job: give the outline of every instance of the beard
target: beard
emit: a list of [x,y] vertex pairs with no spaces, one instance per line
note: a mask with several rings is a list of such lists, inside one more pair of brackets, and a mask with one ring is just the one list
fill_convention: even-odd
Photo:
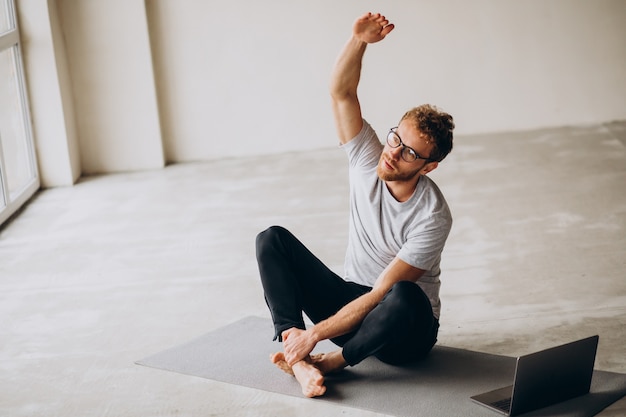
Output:
[[382,155],[377,166],[377,174],[380,179],[384,181],[408,181],[413,179],[418,176],[420,171],[425,164],[415,169],[404,171],[399,171],[397,165],[392,167],[396,170],[390,171],[385,169],[384,165],[386,162]]

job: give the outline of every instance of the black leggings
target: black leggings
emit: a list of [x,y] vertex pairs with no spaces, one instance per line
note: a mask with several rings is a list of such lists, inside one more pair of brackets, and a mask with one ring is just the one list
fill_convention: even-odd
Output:
[[[345,281],[329,269],[286,229],[274,225],[258,235],[256,241],[256,254],[266,302],[270,310],[275,329],[274,339],[282,341],[281,332],[293,327],[305,330],[302,312],[306,314],[312,322],[317,323],[333,315],[349,302],[370,291],[371,287]],[[358,329],[350,333],[331,339],[336,344],[343,347],[343,357],[349,365],[355,365],[372,354],[385,363],[400,364],[416,360],[426,355],[435,343],[439,326],[438,320],[433,316],[431,304],[424,292],[417,284],[407,281],[402,281],[395,284],[382,300],[365,318]]]

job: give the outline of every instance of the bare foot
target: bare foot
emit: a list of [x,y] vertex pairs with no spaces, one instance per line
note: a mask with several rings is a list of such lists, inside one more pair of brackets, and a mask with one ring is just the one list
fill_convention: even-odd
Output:
[[324,383],[324,375],[344,369],[347,365],[343,357],[341,349],[333,352],[310,355],[306,360],[299,361],[293,366],[289,366],[285,359],[283,352],[277,352],[270,355],[270,359],[279,369],[288,374],[296,377],[301,386],[303,394],[308,397],[322,396],[326,390]]
[[[277,352],[270,355],[270,360],[281,370],[290,375],[295,376],[292,368],[287,363],[284,356],[284,352]],[[321,353],[317,353],[319,354],[314,354],[310,355],[311,362],[316,367],[320,368],[317,363],[321,361],[326,354]],[[326,373],[322,370],[322,375]]]
[[275,353],[270,355],[270,360],[281,370],[290,375],[295,376],[293,370],[287,363],[285,359],[284,354],[283,352],[277,352]]
[[311,363],[320,370],[320,372],[324,375],[331,373],[340,371],[345,368],[347,365],[340,349],[332,352],[319,354],[311,356]]
[[308,397],[322,396],[326,391],[326,387],[323,384],[324,380],[322,372],[312,363],[313,361],[321,358],[322,354],[314,355],[306,360],[299,361],[292,367],[287,364],[283,352],[278,352],[270,355],[270,360],[281,370],[290,375],[294,376],[301,386],[303,394]]
[[307,397],[314,397],[323,395],[326,391],[326,387],[324,385],[324,378],[321,371],[314,365],[310,363],[310,359],[302,360],[296,363],[292,367],[293,373],[300,384],[302,389],[302,393]]

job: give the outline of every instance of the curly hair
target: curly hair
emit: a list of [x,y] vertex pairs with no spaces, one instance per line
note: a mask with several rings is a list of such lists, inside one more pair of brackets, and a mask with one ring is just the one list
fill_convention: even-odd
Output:
[[426,135],[433,144],[433,148],[431,152],[430,159],[434,161],[440,162],[451,152],[453,145],[453,130],[455,126],[453,119],[451,115],[442,111],[435,106],[428,104],[423,104],[406,112],[400,121],[407,119],[413,122],[415,127],[422,133]]

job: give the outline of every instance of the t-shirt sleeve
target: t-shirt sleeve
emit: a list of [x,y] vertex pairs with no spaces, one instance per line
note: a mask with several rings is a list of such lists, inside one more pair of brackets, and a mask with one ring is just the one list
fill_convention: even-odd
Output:
[[411,231],[406,241],[401,248],[397,256],[402,260],[410,265],[423,270],[429,271],[438,265],[441,258],[441,254],[450,231],[452,223],[452,219],[449,211],[445,209],[434,213],[418,225],[415,229]]
[[383,146],[371,125],[367,121],[363,120],[363,126],[360,132],[352,140],[340,146],[346,151],[351,169],[352,168],[360,167],[365,168],[375,167],[378,163]]

